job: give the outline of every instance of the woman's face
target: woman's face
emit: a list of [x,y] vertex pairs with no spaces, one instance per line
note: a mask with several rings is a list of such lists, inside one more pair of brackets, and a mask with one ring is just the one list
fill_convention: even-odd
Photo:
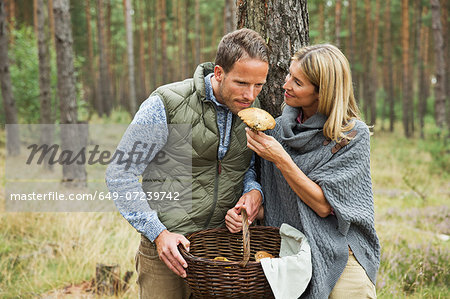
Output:
[[285,99],[286,104],[292,107],[302,107],[303,112],[307,115],[310,116],[316,113],[318,108],[318,94],[315,90],[315,86],[305,77],[300,67],[299,62],[294,60],[290,66],[288,75],[286,76],[285,83],[283,87],[285,90],[284,101]]

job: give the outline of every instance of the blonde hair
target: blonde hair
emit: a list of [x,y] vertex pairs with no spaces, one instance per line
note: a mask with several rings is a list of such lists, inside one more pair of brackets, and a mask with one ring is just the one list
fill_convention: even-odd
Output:
[[330,44],[320,44],[301,48],[291,59],[300,63],[300,68],[305,76],[315,87],[319,99],[318,112],[328,116],[323,128],[323,134],[327,137],[337,142],[343,138],[347,138],[344,133],[352,129],[355,124],[351,119],[360,119],[360,113],[355,100],[353,90],[351,72],[348,61],[342,52],[336,47]]

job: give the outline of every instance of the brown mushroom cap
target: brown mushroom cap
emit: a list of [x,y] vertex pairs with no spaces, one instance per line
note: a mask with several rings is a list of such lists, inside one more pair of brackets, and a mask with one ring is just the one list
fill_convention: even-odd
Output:
[[238,115],[242,120],[245,123],[252,129],[258,131],[262,131],[274,128],[276,123],[274,118],[266,111],[262,109],[253,107],[251,108],[247,108],[240,111]]

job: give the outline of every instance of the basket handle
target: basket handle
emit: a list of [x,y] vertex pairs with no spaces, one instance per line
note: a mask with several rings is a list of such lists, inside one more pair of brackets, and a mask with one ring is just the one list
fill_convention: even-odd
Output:
[[241,209],[242,218],[243,230],[242,228],[243,238],[243,260],[238,264],[242,267],[245,267],[247,264],[250,258],[250,234],[248,220],[248,216],[245,208]]

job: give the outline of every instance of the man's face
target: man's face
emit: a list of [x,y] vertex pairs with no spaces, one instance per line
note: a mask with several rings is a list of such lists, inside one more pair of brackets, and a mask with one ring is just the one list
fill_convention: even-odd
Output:
[[257,59],[246,58],[235,62],[231,70],[226,74],[221,66],[216,66],[214,70],[214,79],[217,83],[216,87],[213,83],[214,93],[215,97],[221,104],[225,104],[233,114],[237,114],[241,110],[250,107],[260,92],[266,80],[268,69],[268,63]]

